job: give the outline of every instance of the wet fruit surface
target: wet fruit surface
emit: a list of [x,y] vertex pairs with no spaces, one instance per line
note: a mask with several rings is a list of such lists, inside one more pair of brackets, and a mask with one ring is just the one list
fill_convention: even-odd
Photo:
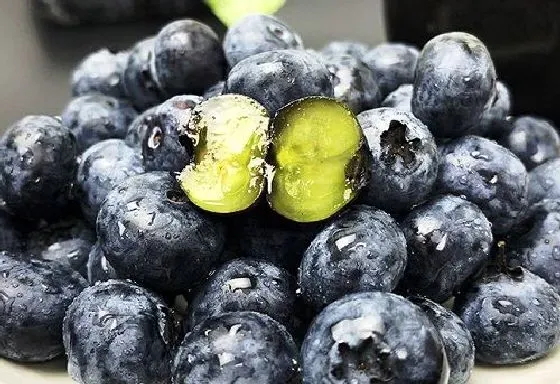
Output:
[[310,222],[323,220],[331,216],[355,198],[365,181],[366,159],[363,150],[364,141],[361,129],[355,116],[342,104],[331,99],[315,97],[295,101],[279,112],[273,122],[273,130],[274,134],[271,151],[271,162],[274,167],[274,174],[269,178],[268,201],[273,210],[289,219],[299,222]]
[[229,213],[244,210],[255,202],[263,190],[265,183],[265,157],[267,152],[269,119],[266,110],[254,100],[240,95],[224,95],[207,100],[194,108],[192,117],[187,128],[187,134],[194,147],[194,164],[185,168],[180,176],[181,186],[193,203],[208,211],[220,213]]

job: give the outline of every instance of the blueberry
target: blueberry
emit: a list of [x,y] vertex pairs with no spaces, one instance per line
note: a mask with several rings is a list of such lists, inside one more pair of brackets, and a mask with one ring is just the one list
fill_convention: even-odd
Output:
[[341,214],[317,235],[305,252],[300,266],[298,280],[303,299],[318,311],[349,293],[375,291],[390,292],[396,287],[403,274],[406,263],[406,240],[396,221],[385,212],[363,205],[356,205]]
[[334,98],[344,103],[355,113],[359,113],[365,110],[377,107],[380,101],[380,92],[372,71],[361,61],[353,56],[340,54],[324,55],[327,66],[333,77],[332,81],[334,89]]
[[35,230],[27,234],[26,241],[26,256],[54,261],[61,263],[79,272],[82,276],[87,277],[87,262],[89,253],[91,248],[95,242],[96,236],[95,231],[91,229],[87,223],[80,218],[70,217],[51,223],[47,223]]
[[211,98],[212,97],[221,96],[224,92],[225,85],[225,81],[219,81],[205,90],[203,97],[206,100]]
[[454,311],[459,315],[471,333],[474,341],[477,361],[488,364],[517,364],[537,359],[549,353],[560,341],[560,297],[553,287],[537,276],[519,267],[508,274],[500,273],[490,273],[478,280],[461,296],[456,298]]
[[293,340],[284,327],[268,316],[253,312],[232,312],[210,318],[198,325],[187,335],[178,349],[172,368],[172,383],[195,383],[218,384],[236,383],[259,384],[298,383],[298,350]]
[[416,69],[419,52],[417,48],[406,44],[396,43],[383,43],[374,48],[363,56],[363,60],[373,73],[380,90],[382,100],[401,85],[413,82],[415,70]]
[[414,84],[414,90],[412,102],[412,110],[415,115],[426,124],[436,137],[459,137],[473,132],[479,127],[485,110],[495,91],[496,83],[496,72],[490,55],[485,45],[473,35],[460,32],[453,32],[436,36],[426,44],[418,59]]
[[428,299],[419,297],[413,297],[408,299],[420,307],[437,329],[442,339],[449,365],[450,375],[447,384],[468,384],[474,366],[475,354],[474,342],[470,333],[466,326],[457,315],[444,307]]
[[295,284],[291,275],[285,270],[265,261],[250,259],[236,259],[224,264],[211,275],[206,283],[197,294],[190,304],[190,312],[189,317],[191,325],[196,325],[209,318],[227,312],[251,311],[266,314],[282,324],[288,325],[292,316],[295,297]]
[[440,162],[436,188],[439,192],[465,196],[467,200],[477,204],[492,223],[494,233],[501,234],[507,233],[520,219],[527,206],[528,184],[527,171],[519,159],[508,150],[491,140],[475,136],[466,136],[445,144],[441,149]]
[[431,191],[437,176],[437,151],[433,136],[424,124],[410,113],[389,108],[380,108],[363,112],[357,116],[367,141],[372,158],[372,164],[370,168],[370,179],[365,189],[363,201],[389,212],[401,212],[424,200]]
[[55,263],[34,260],[29,262],[17,258],[13,255],[5,252],[0,252],[0,356],[20,362],[40,362],[50,360],[63,354],[64,350],[62,343],[62,324],[65,311],[75,297],[87,286],[87,282],[76,272],[65,266]]
[[21,252],[24,248],[24,237],[20,229],[13,220],[11,216],[4,211],[0,210],[0,252],[5,251],[15,253]]
[[62,113],[62,124],[70,129],[76,138],[79,152],[82,152],[94,144],[104,140],[113,138],[124,139],[126,135],[128,127],[137,116],[137,112],[128,101],[117,99],[109,96],[99,95],[87,95],[73,98]]
[[529,204],[532,205],[536,204],[546,199],[553,199],[560,198],[560,159],[556,158],[557,159],[552,159],[536,167],[529,172],[528,182],[529,186],[528,191],[528,196]]
[[127,145],[133,148],[137,148],[141,151],[142,147],[142,143],[147,131],[149,126],[153,123],[159,110],[157,106],[149,108],[135,118],[128,127],[127,132],[125,137],[125,141]]
[[447,363],[441,338],[436,328],[419,308],[403,298],[390,293],[370,292],[348,295],[326,307],[312,323],[304,340],[301,353],[302,359],[303,382],[307,384],[332,383],[384,383],[399,384],[430,383],[447,383]]
[[187,151],[180,141],[180,135],[188,124],[191,117],[192,109],[204,99],[198,96],[176,96],[165,102],[159,106],[153,115],[147,115],[153,118],[143,120],[145,121],[147,128],[144,133],[142,143],[143,163],[146,171],[166,171],[179,172],[188,164],[192,161],[192,154]]
[[96,222],[97,215],[101,205],[110,191],[129,176],[139,174],[144,172],[141,157],[135,150],[126,145],[123,140],[115,139],[110,139],[95,144],[82,154],[77,175],[77,182],[80,189],[80,202],[83,214],[88,221],[93,224]]
[[381,107],[386,107],[393,108],[404,111],[408,112],[412,112],[411,104],[413,92],[413,84],[403,84],[398,88],[389,94],[381,104]]
[[240,62],[232,68],[227,79],[225,91],[231,93],[246,95],[260,102],[269,112],[272,117],[280,109],[292,101],[309,96],[320,96],[333,97],[333,86],[330,73],[319,55],[297,50],[283,50],[261,53],[250,57]]
[[129,56],[128,52],[113,53],[106,49],[101,49],[89,55],[83,59],[73,71],[71,79],[72,95],[75,97],[93,93],[98,93],[117,98],[125,98],[125,93],[121,75],[126,67]]
[[157,81],[153,72],[154,48],[154,38],[150,37],[140,41],[131,50],[127,64],[122,74],[122,80],[126,96],[130,101],[139,111],[143,111],[148,108],[156,105],[164,99],[159,90]]
[[401,225],[407,242],[408,252],[408,260],[401,287],[409,293],[422,295],[438,302],[443,302],[450,298],[470,276],[479,271],[488,259],[493,240],[491,229],[491,224],[480,209],[476,205],[456,196],[448,195],[439,196],[420,206],[416,207],[406,216]]
[[560,200],[545,200],[543,205],[539,207],[533,207],[533,212],[532,216],[529,220],[527,233],[513,239],[509,244],[508,260],[512,266],[521,266],[542,278],[552,285],[560,292]]
[[321,53],[327,56],[334,55],[348,55],[352,56],[360,61],[368,52],[370,48],[365,44],[360,42],[352,41],[332,41],[325,45],[321,51]]
[[239,249],[239,254],[252,258],[265,260],[285,268],[291,271],[295,271],[299,265],[304,252],[316,234],[319,230],[316,224],[308,224],[296,223],[283,218],[267,209],[258,207],[232,219],[231,230],[231,238],[234,243],[234,247]]
[[163,293],[184,293],[209,273],[215,263],[219,258],[224,245],[225,237],[223,226],[215,219],[198,210],[189,202],[172,175],[162,172],[154,172],[128,178],[109,193],[100,210],[97,221],[98,239],[107,259],[120,276],[129,278]]
[[487,105],[482,115],[482,118],[479,127],[475,129],[474,133],[478,135],[498,139],[510,133],[513,127],[512,126],[511,121],[508,117],[511,111],[511,96],[508,88],[502,81],[497,81],[496,86],[496,90],[491,100],[491,104]]
[[68,371],[74,381],[84,384],[118,383],[127,384],[144,383],[169,384],[171,351],[174,340],[174,333],[171,311],[166,307],[161,299],[143,288],[127,282],[112,280],[86,289],[77,297],[68,309],[63,326],[64,345],[68,358]]
[[4,201],[8,209],[19,218],[25,219],[46,218],[58,217],[67,206],[71,198],[71,189],[77,164],[76,160],[77,154],[76,141],[69,129],[63,126],[58,119],[46,116],[27,116],[7,129],[0,141],[0,199]]
[[90,285],[94,285],[98,282],[104,282],[109,280],[118,278],[117,273],[107,260],[98,240],[91,248],[88,255],[87,268],[87,275],[88,281]]
[[280,20],[273,16],[258,14],[253,14],[243,18],[229,28],[224,38],[223,48],[230,67],[234,67],[239,62],[249,57],[259,53],[288,49],[304,49],[301,37],[289,26]]
[[209,26],[193,20],[187,19],[170,23],[161,30],[155,39],[153,71],[156,77],[158,85],[164,94],[168,97],[183,94],[201,95],[210,86],[221,80],[225,77],[226,65],[223,51],[218,36]]
[[512,123],[513,129],[510,133],[501,140],[504,146],[511,150],[525,165],[528,170],[529,170],[554,158],[560,157],[560,137],[554,125],[549,121],[545,119],[529,116],[523,116],[514,119]]

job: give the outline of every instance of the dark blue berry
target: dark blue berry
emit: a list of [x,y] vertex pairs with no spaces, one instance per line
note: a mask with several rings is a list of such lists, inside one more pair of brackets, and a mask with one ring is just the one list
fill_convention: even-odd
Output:
[[202,97],[206,100],[213,97],[222,95],[224,92],[225,85],[225,81],[220,81],[218,82],[207,89],[205,91]]
[[510,92],[507,86],[502,81],[497,81],[495,93],[492,97],[489,105],[487,105],[482,115],[482,118],[478,128],[474,128],[473,133],[477,135],[497,139],[499,139],[510,133],[513,127],[509,117],[512,105]]
[[325,45],[321,51],[321,53],[327,56],[332,55],[349,55],[354,57],[359,60],[361,60],[368,53],[369,49],[368,45],[360,42],[352,41],[332,41]]
[[87,275],[88,281],[90,285],[94,285],[98,282],[104,282],[109,280],[118,278],[117,273],[107,260],[98,240],[91,248],[88,256],[87,267]]
[[398,88],[394,91],[389,94],[381,104],[381,107],[386,107],[393,108],[404,111],[408,112],[412,112],[411,102],[413,93],[413,84],[403,84]]
[[529,172],[528,183],[528,198],[530,206],[532,206],[546,199],[555,199],[560,198],[560,158],[554,158],[534,168]]
[[128,127],[125,139],[126,144],[131,147],[136,148],[140,151],[142,147],[142,143],[147,131],[149,126],[155,118],[156,114],[158,110],[158,106],[149,108],[135,118]]

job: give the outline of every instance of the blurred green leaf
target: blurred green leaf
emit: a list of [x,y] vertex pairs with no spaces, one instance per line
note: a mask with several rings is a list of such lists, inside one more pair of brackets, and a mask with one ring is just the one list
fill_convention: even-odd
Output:
[[281,8],[285,4],[285,0],[205,0],[206,3],[220,20],[227,26],[230,26],[242,18],[250,14],[273,14]]

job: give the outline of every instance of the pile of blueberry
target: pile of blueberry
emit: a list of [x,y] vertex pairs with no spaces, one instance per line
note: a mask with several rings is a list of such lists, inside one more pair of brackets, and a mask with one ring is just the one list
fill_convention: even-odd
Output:
[[558,345],[560,334],[560,138],[557,129],[547,120],[530,116],[510,117],[510,92],[498,79],[488,49],[476,37],[465,33],[448,33],[434,37],[421,51],[403,44],[383,44],[372,49],[357,42],[332,42],[321,51],[305,49],[299,34],[272,16],[250,15],[231,27],[222,41],[209,27],[193,20],[175,21],[125,52],[98,51],[85,58],[72,74],[73,98],[59,117],[27,116],[7,129],[0,142],[0,356],[20,362],[41,362],[67,354],[70,377],[82,384],[322,383],[467,384],[475,361],[487,364],[518,364],[543,357]]

